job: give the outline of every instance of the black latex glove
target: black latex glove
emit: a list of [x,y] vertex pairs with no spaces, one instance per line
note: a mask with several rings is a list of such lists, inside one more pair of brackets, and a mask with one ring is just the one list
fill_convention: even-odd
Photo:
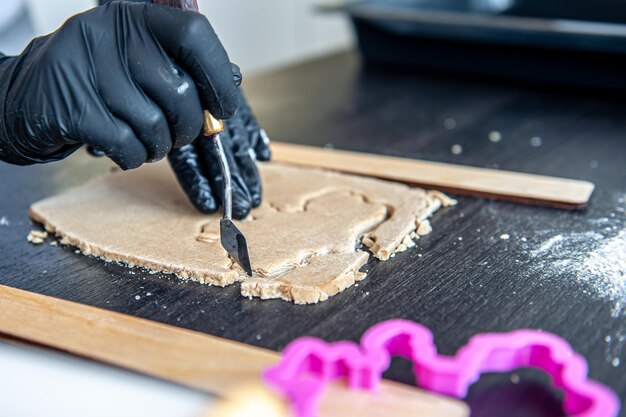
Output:
[[[259,126],[244,98],[240,94],[240,105],[236,115],[225,122],[225,130],[220,136],[224,146],[232,177],[232,192],[233,218],[240,219],[246,217],[251,209],[260,206],[262,195],[261,183],[255,160],[266,161],[270,159],[269,140],[263,129]],[[223,179],[213,149],[212,141],[201,137],[193,143],[172,151],[168,158],[180,183],[194,205],[202,212],[211,213],[217,210],[223,198],[222,193]]]
[[[221,136],[232,177],[233,217],[237,219],[245,218],[252,208],[258,207],[261,202],[262,194],[261,180],[254,159],[265,161],[270,159],[269,139],[263,129],[258,124],[241,91],[239,101],[240,106],[235,116],[225,122],[225,132]],[[223,198],[223,179],[213,149],[213,144],[205,138],[200,138],[192,144],[173,150],[169,156],[170,163],[182,187],[195,207],[202,212],[212,213],[218,210]],[[238,67],[233,65],[233,74],[236,85],[240,86],[242,78]],[[136,2],[152,2],[149,0],[132,0]],[[100,4],[105,4],[109,0],[100,0]]]
[[235,113],[238,103],[238,95],[228,57],[207,20],[201,15],[158,5],[115,2],[73,17],[53,34],[33,40],[20,56],[4,58],[0,63],[0,101],[2,156],[10,162],[24,164],[61,159],[85,142],[102,151],[124,169],[137,167],[145,162],[164,158],[174,146],[182,146],[191,142],[199,135],[202,125],[202,108],[207,108],[218,118],[229,118]]
[[[143,163],[162,159],[174,148],[171,159],[177,175],[194,205],[206,213],[217,210],[216,197],[221,200],[220,182],[212,156],[205,152],[205,143],[189,144],[199,135],[202,125],[202,108],[208,109],[215,117],[226,119],[235,114],[239,99],[232,68],[226,53],[207,20],[201,15],[159,5],[114,2],[73,17],[53,34],[33,40],[21,55],[14,57],[0,57],[0,160],[22,165],[59,160],[72,153],[84,143],[108,156],[123,169],[135,168]],[[245,156],[252,145],[261,159],[270,158],[266,141],[260,141],[262,132],[244,103],[241,115],[227,123],[228,131],[223,136],[235,182],[233,215],[240,219],[261,201],[260,183],[253,160]]]

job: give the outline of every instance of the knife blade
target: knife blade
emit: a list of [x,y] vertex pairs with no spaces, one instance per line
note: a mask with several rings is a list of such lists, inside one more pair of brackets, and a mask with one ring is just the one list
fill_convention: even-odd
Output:
[[[213,117],[208,110],[204,110],[203,136],[209,140],[213,141],[215,154],[219,162],[221,172],[223,179],[223,205],[223,217],[220,222],[220,239],[222,246],[226,251],[242,268],[248,276],[252,276],[252,271],[247,242],[245,237],[232,221],[232,182],[230,170],[220,137],[220,133],[224,132],[224,125],[222,121]],[[154,3],[189,11],[199,12],[196,0],[153,0]]]
[[230,256],[240,265],[247,275],[252,276],[252,271],[247,242],[245,237],[232,221],[232,180],[229,166],[220,137],[220,133],[224,132],[224,125],[222,121],[213,117],[209,112],[205,110],[204,115],[203,136],[214,143],[214,151],[218,159],[220,169],[223,179],[223,216],[220,222],[220,240],[223,247]]

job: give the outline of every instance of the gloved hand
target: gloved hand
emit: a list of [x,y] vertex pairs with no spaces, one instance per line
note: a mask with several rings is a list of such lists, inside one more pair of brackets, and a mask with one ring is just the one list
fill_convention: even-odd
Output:
[[[207,20],[201,15],[159,5],[115,2],[73,17],[53,34],[35,39],[20,56],[0,58],[0,159],[17,164],[28,164],[62,159],[85,143],[103,152],[123,169],[129,169],[164,158],[172,149],[189,145],[200,133],[202,126],[202,109],[206,107],[216,118],[227,119],[235,115],[239,99],[232,68],[226,53]],[[211,177],[214,168],[206,157],[181,159],[182,151],[175,151],[172,157],[177,174],[195,205],[205,211],[215,211],[218,205],[207,203],[207,183],[217,184],[219,180]],[[237,151],[246,148],[236,134],[225,135],[226,148]],[[250,199],[246,210],[234,209],[234,216],[246,215],[252,205],[252,194],[246,189]],[[196,178],[204,177],[204,183],[185,177],[184,171],[194,172]],[[252,184],[251,178],[242,177],[239,183]],[[253,170],[243,169],[244,175],[254,175]],[[254,136],[246,135],[243,142],[249,141]],[[243,124],[252,130],[256,129],[253,124]],[[202,197],[195,190],[203,190]]]
[[[234,117],[225,121],[225,131],[220,135],[232,176],[232,201],[233,217],[237,219],[245,218],[251,209],[259,206],[262,198],[262,189],[259,174],[255,163],[256,159],[266,161],[270,159],[269,138],[265,132],[258,124],[242,93],[239,99],[239,109]],[[193,143],[172,151],[169,156],[169,161],[180,183],[193,204],[202,212],[211,213],[217,210],[222,201],[223,181],[218,162],[213,150],[212,141],[201,137]]]

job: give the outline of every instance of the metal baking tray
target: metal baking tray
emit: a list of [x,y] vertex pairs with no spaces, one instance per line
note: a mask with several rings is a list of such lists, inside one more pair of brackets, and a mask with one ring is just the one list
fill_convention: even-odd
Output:
[[622,91],[626,90],[626,2],[621,0],[394,0],[368,0],[323,7],[327,11],[340,11],[349,15],[353,22],[363,57],[369,63],[460,72],[559,84],[585,86]]

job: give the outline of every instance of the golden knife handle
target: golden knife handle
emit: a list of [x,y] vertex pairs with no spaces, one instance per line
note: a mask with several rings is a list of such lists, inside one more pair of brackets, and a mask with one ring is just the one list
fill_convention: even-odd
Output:
[[211,115],[209,111],[204,110],[203,114],[204,118],[203,127],[203,135],[209,137],[224,132],[224,126],[223,121],[216,118]]

